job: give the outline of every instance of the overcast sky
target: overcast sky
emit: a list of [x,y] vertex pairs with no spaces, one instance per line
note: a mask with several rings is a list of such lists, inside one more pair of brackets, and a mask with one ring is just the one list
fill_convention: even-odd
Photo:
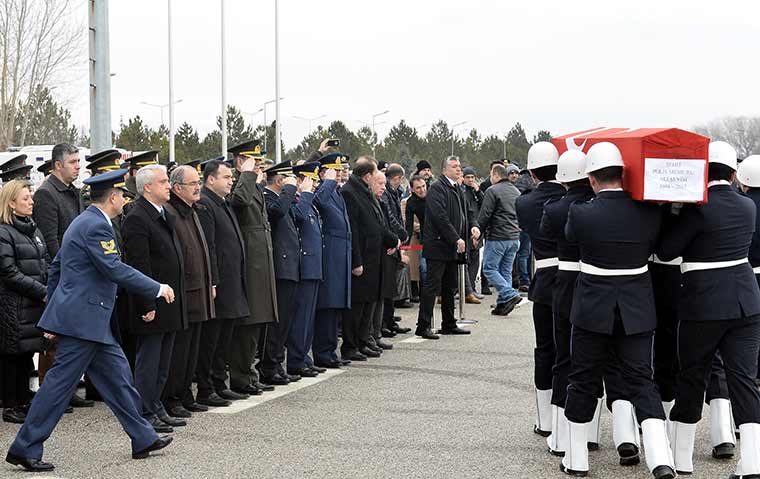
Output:
[[[519,120],[530,134],[542,128],[560,134],[600,126],[646,127],[673,126],[688,128],[722,115],[756,115],[758,111],[758,59],[760,40],[760,2],[739,0],[638,0],[634,2],[543,0],[524,2],[488,0],[280,0],[281,96],[283,135],[287,147],[292,147],[307,131],[307,123],[292,116],[327,116],[313,125],[341,119],[354,130],[380,111],[391,110],[377,130],[382,135],[402,118],[417,127],[442,119],[450,123],[468,120],[462,131],[475,126],[482,134],[503,133]],[[139,102],[168,104],[167,0],[110,0],[113,128],[117,129],[119,119],[139,114],[153,126],[160,124],[160,112]],[[184,100],[176,106],[176,125],[187,120],[204,134],[215,127],[214,121],[221,108],[220,0],[173,0],[175,98]],[[264,102],[274,98],[274,0],[228,0],[228,102],[252,113],[261,108]],[[71,106],[78,122],[88,124],[87,83],[84,77],[82,91]],[[267,120],[274,119],[274,105],[269,106]],[[86,20],[86,2],[81,3],[81,16]],[[260,112],[253,121],[263,123]]]

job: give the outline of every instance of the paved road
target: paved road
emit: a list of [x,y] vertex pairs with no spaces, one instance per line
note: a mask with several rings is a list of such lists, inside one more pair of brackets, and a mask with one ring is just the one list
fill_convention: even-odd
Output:
[[[142,461],[131,460],[128,440],[104,404],[66,415],[46,445],[45,459],[57,464],[53,475],[36,477],[93,478],[269,478],[434,478],[559,478],[559,460],[547,454],[544,440],[532,433],[534,402],[532,391],[533,335],[529,305],[520,308],[507,318],[491,317],[487,305],[467,306],[468,317],[480,320],[466,337],[444,337],[438,341],[404,341],[412,336],[394,338],[395,349],[368,363],[360,363],[312,385],[304,386],[275,398],[237,405],[235,413],[196,414],[187,427],[178,429],[174,443],[161,454]],[[651,478],[644,465],[625,469],[618,467],[612,446],[610,414],[602,414],[602,449],[591,454],[590,463],[594,478]],[[709,458],[709,434],[704,420],[698,431],[693,479],[727,477],[734,468],[734,461],[719,463]],[[0,423],[0,444],[7,448],[18,426]],[[9,465],[0,465],[0,477],[24,477]],[[416,309],[402,310],[403,324],[412,327]]]

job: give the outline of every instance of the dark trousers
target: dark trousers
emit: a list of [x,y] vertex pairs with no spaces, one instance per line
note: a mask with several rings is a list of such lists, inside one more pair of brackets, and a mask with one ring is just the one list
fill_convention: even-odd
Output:
[[665,419],[664,413],[660,397],[653,379],[652,359],[653,333],[649,332],[626,336],[621,321],[618,317],[612,335],[596,333],[573,326],[571,340],[571,368],[565,414],[570,422],[583,423],[590,422],[593,417],[606,366],[610,357],[610,351],[614,352],[619,360],[621,376],[626,385],[629,401],[634,405],[639,422],[652,418]]
[[313,363],[308,356],[309,350],[311,349],[314,336],[314,324],[320,281],[314,280],[304,280],[298,283],[295,309],[287,341],[287,367],[292,370],[305,367]]
[[32,359],[34,353],[22,353],[20,354],[0,356],[0,391],[3,403],[3,408],[13,408],[27,405],[30,399],[29,388],[29,363]]
[[454,292],[457,286],[457,261],[443,261],[427,259],[427,269],[426,278],[423,285],[420,301],[420,307],[416,330],[420,333],[431,328],[436,298],[440,290],[442,301],[442,321],[441,330],[452,329],[456,327],[456,320],[454,316]]
[[553,372],[553,368],[555,360],[554,331],[554,323],[552,310],[551,306],[534,302],[532,311],[536,341],[536,346],[534,350],[534,377],[535,387],[540,390],[548,390],[552,388]]
[[149,423],[140,415],[139,408],[141,399],[133,384],[132,376],[126,357],[118,344],[106,344],[88,341],[66,336],[58,336],[58,345],[54,363],[47,373],[47,378],[35,396],[25,422],[10,447],[9,452],[25,458],[41,459],[43,454],[43,443],[51,434],[69,404],[68,398],[72,396],[83,373],[87,371],[89,377],[130,438],[133,452],[138,452],[144,450],[159,438]]
[[269,325],[263,359],[261,363],[261,371],[264,376],[271,376],[277,373],[283,373],[284,369],[282,365],[285,359],[285,348],[295,308],[296,292],[298,283],[294,281],[277,279],[276,284],[278,312],[279,321]]
[[395,309],[394,300],[386,297],[383,301],[382,316],[382,328],[392,329],[395,323],[394,318],[395,313]]
[[225,359],[233,333],[235,321],[234,319],[212,319],[202,323],[198,359],[196,367],[196,374],[198,385],[198,397],[207,397],[212,393],[226,389]]
[[353,352],[357,351],[364,346],[370,337],[370,326],[372,317],[374,310],[375,302],[363,303],[352,303],[352,307],[350,312],[343,315],[342,334],[341,355],[346,356]]
[[312,348],[315,363],[327,363],[338,360],[336,352],[338,345],[338,331],[340,323],[344,316],[350,316],[350,311],[343,309],[321,309],[316,311],[314,331],[314,338]]
[[557,311],[553,312],[553,334],[555,353],[555,359],[554,366],[552,370],[552,395],[551,404],[564,408],[567,395],[568,376],[571,368],[570,351],[571,332],[572,326],[567,315]]
[[169,376],[176,332],[136,336],[136,355],[134,373],[134,382],[142,400],[142,414],[146,419],[151,419],[165,412],[163,404],[161,400],[165,386]]
[[255,324],[241,324],[234,327],[232,338],[231,345],[227,359],[230,369],[230,389],[240,389],[246,386],[251,385],[259,380],[257,369],[253,366],[256,359],[257,355],[263,357],[268,330],[268,326],[272,323],[259,323]]
[[186,330],[177,332],[172,353],[169,377],[166,383],[163,396],[164,404],[171,407],[190,404],[195,401],[191,389],[192,381],[195,373],[198,357],[202,326],[203,322],[192,322]]
[[384,300],[381,299],[376,302],[374,307],[370,325],[370,345],[376,346],[378,340],[382,338],[382,329],[384,305]]
[[469,253],[468,260],[467,269],[466,267],[468,277],[466,277],[467,289],[468,293],[476,291],[476,283],[478,272],[480,265],[480,248],[472,248]]
[[678,329],[678,351],[680,370],[678,374],[676,402],[670,414],[671,420],[692,424],[700,420],[708,374],[711,370],[716,351],[720,353],[725,366],[726,379],[734,417],[737,426],[748,423],[760,423],[760,392],[754,382],[757,372],[757,358],[760,347],[760,315],[747,318],[718,321],[680,321]]

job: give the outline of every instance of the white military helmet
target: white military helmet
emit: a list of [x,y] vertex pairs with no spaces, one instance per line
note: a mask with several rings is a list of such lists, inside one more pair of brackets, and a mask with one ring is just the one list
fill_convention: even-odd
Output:
[[709,158],[708,163],[716,163],[723,164],[737,171],[737,157],[736,150],[729,144],[723,141],[714,141],[709,144]]
[[745,186],[755,188],[760,188],[760,155],[752,155],[748,157],[738,165],[737,176],[738,181]]
[[580,150],[569,150],[561,154],[558,161],[556,179],[561,182],[567,183],[587,178],[585,171],[586,161],[586,155]]
[[559,156],[557,148],[550,142],[543,141],[535,143],[531,146],[528,152],[527,163],[527,169],[532,170],[546,166],[557,165]]
[[617,166],[624,167],[621,153],[617,146],[609,142],[600,142],[590,147],[586,156],[586,162],[585,173],[588,174],[608,167]]

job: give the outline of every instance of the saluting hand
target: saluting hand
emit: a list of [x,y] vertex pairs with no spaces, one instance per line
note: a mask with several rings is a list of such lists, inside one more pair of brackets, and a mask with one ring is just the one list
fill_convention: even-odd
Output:
[[167,284],[162,284],[161,286],[161,290],[159,295],[165,299],[167,303],[171,304],[172,303],[173,303],[175,299],[175,295],[173,289]]
[[252,158],[248,158],[240,167],[241,172],[253,172],[255,167],[255,164],[256,160]]
[[314,183],[312,179],[307,177],[302,180],[298,188],[298,191],[301,192],[306,191],[311,192]]
[[145,322],[150,322],[154,320],[155,318],[155,310],[153,310],[149,312],[142,316],[142,320]]
[[335,169],[329,168],[325,171],[324,175],[325,179],[330,180],[336,180],[337,176],[337,172]]

